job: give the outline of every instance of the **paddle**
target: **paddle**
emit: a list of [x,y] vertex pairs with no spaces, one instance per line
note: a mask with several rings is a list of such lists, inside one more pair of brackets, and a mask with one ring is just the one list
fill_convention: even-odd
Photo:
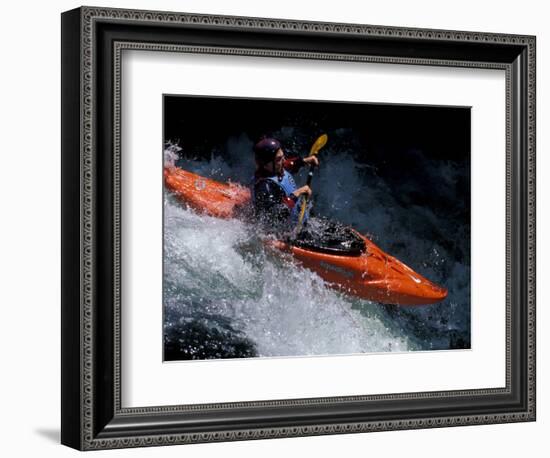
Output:
[[[309,156],[314,156],[318,154],[321,148],[325,146],[328,140],[328,136],[324,134],[317,138],[317,139],[311,147]],[[310,196],[308,195],[302,201],[302,205],[299,217],[298,222],[294,231],[294,236],[297,236],[301,230],[305,213],[307,207],[309,202]],[[307,186],[311,186],[312,179],[315,166],[310,164],[307,180]]]

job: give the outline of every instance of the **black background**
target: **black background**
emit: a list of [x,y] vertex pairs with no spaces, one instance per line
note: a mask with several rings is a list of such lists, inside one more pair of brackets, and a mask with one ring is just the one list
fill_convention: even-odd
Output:
[[[426,157],[459,161],[469,159],[470,143],[470,107],[446,107],[336,102],[181,96],[164,96],[164,139],[179,139],[184,151],[196,155],[208,154],[224,143],[230,137],[245,134],[252,140],[279,131],[283,126],[298,127],[309,137],[341,128],[352,129],[361,145],[370,153],[368,160],[379,164],[388,161],[387,153],[416,149],[422,150]],[[305,152],[309,148],[310,142],[300,145]]]

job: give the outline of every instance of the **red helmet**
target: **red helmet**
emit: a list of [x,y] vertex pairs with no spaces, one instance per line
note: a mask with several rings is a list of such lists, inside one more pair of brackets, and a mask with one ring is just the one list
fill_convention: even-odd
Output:
[[255,158],[257,162],[261,165],[266,164],[274,160],[277,152],[282,147],[280,142],[273,138],[264,138],[257,142],[253,149],[255,154]]

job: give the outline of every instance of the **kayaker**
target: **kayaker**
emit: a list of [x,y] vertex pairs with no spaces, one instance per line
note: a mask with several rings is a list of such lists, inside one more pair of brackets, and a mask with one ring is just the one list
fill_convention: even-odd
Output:
[[309,186],[297,187],[292,175],[305,165],[319,165],[318,157],[314,156],[303,158],[297,156],[293,157],[285,157],[284,151],[280,142],[273,138],[263,138],[255,144],[254,149],[256,168],[253,185],[253,197],[255,214],[258,221],[265,229],[275,232],[290,232],[297,223],[300,209],[299,201],[301,196],[311,196],[311,190]]

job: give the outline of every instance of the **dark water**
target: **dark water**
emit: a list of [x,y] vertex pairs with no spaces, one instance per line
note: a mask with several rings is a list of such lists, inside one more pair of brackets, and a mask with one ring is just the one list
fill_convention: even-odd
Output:
[[[238,220],[221,220],[197,214],[178,203],[168,193],[165,198],[164,291],[165,313],[165,356],[166,360],[332,354],[470,348],[470,189],[469,150],[455,145],[446,152],[437,150],[445,147],[440,131],[432,136],[410,133],[411,127],[391,130],[398,138],[388,137],[389,129],[383,128],[369,135],[357,126],[347,128],[324,128],[330,141],[320,154],[321,164],[313,183],[316,213],[349,225],[366,234],[385,251],[401,260],[418,272],[450,290],[446,301],[428,306],[412,307],[388,306],[343,295],[327,287],[317,275],[296,266],[289,260],[266,253],[255,228]],[[244,130],[232,133],[226,131],[201,143],[199,135],[188,134],[188,141],[179,140],[183,148],[177,164],[187,170],[223,181],[230,180],[248,183],[253,172],[251,132]],[[282,127],[270,131],[283,142],[287,152],[306,153],[310,143],[315,140],[321,124],[309,125],[298,118],[281,120]],[[423,118],[430,129],[436,129],[431,115]],[[398,127],[408,117],[402,114],[393,118]],[[453,133],[464,142],[460,134],[466,128],[461,123]],[[448,120],[438,111],[440,122],[448,128]],[[303,174],[297,176],[297,183],[305,182]]]

